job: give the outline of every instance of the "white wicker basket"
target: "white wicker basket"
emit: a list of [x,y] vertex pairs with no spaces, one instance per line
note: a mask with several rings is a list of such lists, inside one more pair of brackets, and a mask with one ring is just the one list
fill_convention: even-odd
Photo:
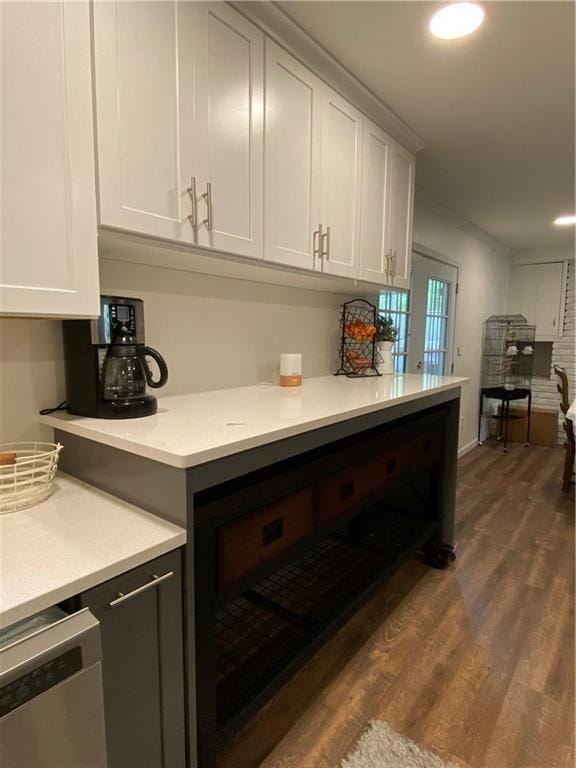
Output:
[[0,453],[16,454],[14,463],[0,464],[0,514],[18,510],[35,505],[49,496],[53,490],[59,455],[63,445],[53,443],[35,442],[20,442],[16,443],[0,443]]

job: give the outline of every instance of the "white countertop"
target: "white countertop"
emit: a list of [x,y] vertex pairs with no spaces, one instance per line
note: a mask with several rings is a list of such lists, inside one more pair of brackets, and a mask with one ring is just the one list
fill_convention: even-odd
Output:
[[185,544],[186,532],[181,528],[62,473],[57,474],[55,491],[49,498],[34,507],[0,515],[0,629],[114,577]]
[[409,374],[358,379],[331,376],[307,379],[300,388],[283,388],[266,384],[160,398],[158,414],[146,418],[122,420],[109,420],[72,416],[63,412],[41,417],[42,423],[64,431],[180,468],[193,466],[405,402],[417,400],[441,391],[458,388],[469,379],[464,378]]

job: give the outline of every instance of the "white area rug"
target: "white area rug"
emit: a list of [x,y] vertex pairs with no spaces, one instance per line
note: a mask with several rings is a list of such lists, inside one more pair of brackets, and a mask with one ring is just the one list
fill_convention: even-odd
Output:
[[447,763],[435,754],[422,749],[412,741],[399,734],[384,722],[380,721],[372,721],[352,752],[341,762],[341,768],[459,768],[453,763]]

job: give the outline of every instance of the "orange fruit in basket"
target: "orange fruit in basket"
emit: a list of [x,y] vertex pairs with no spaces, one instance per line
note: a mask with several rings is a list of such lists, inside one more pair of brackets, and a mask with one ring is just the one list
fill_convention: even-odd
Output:
[[358,341],[371,341],[376,331],[376,326],[366,324],[359,321],[353,321],[345,325],[345,335]]

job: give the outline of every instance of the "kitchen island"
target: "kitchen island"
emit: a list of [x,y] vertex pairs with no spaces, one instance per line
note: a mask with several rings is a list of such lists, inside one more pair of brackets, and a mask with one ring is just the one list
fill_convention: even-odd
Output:
[[189,764],[211,768],[221,747],[310,656],[405,559],[418,552],[433,566],[444,567],[452,558],[460,389],[466,378],[404,375],[358,380],[330,377],[307,380],[301,389],[283,389],[267,385],[161,398],[157,415],[133,421],[105,421],[63,415],[43,417],[64,447],[61,464],[69,473],[187,528],[185,592],[189,746]]

